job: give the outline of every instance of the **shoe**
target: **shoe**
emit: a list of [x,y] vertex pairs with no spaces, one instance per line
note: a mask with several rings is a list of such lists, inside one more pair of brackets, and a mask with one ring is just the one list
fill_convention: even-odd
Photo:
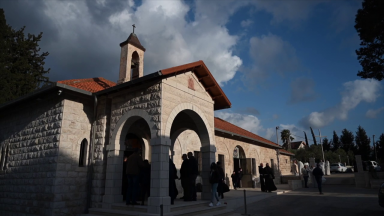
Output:
[[217,206],[221,205],[220,201],[219,203],[218,201],[216,205]]
[[211,203],[210,202],[209,207],[213,207],[213,203]]

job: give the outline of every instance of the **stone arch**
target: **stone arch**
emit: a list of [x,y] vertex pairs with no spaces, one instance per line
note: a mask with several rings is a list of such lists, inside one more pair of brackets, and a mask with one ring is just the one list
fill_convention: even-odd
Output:
[[133,109],[123,115],[119,120],[116,125],[111,137],[111,142],[109,150],[124,150],[124,148],[122,148],[121,143],[125,143],[124,142],[125,137],[124,137],[120,135],[126,133],[135,121],[141,118],[145,120],[149,127],[150,131],[150,138],[152,138],[156,137],[155,124],[151,121],[151,117],[145,110]]
[[213,145],[215,143],[211,128],[205,115],[204,114],[197,106],[190,103],[182,103],[175,107],[172,111],[167,120],[166,126],[164,131],[163,132],[163,136],[166,137],[171,137],[171,128],[174,121],[177,115],[183,111],[189,110],[196,114],[200,117],[201,121],[195,121],[197,128],[201,130],[203,126],[208,134],[202,134],[201,135],[200,130],[198,134],[201,140],[201,142],[202,146]]

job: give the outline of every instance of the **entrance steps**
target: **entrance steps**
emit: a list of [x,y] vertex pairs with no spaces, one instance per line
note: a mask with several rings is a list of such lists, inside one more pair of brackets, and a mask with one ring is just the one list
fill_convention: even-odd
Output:
[[[227,209],[227,206],[223,204],[219,206],[208,207],[208,201],[199,201],[184,203],[180,203],[183,201],[179,201],[180,205],[172,205],[170,213],[164,213],[164,216],[188,216],[207,215],[214,216],[212,215],[220,216],[224,216],[233,213],[233,209]],[[83,216],[98,216],[102,215],[107,216],[150,216],[155,215],[147,213],[147,206],[127,206],[123,203],[119,204],[115,204],[111,206],[111,209],[95,208],[89,208],[89,214]]]

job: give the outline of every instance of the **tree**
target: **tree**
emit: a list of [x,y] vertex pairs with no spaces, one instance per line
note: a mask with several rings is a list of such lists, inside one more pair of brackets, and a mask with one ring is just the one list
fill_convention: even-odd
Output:
[[379,158],[381,163],[384,163],[384,134],[383,132],[380,136],[378,141],[376,141],[377,153],[378,158]]
[[331,144],[327,138],[324,138],[322,143],[323,145],[323,150],[325,151],[329,151],[331,148]]
[[345,152],[348,152],[350,150],[355,151],[354,138],[354,136],[352,132],[346,129],[343,129],[342,132],[341,137],[340,135],[341,148],[343,148]]
[[5,19],[4,10],[0,8],[0,90],[0,104],[14,99],[34,91],[42,86],[41,85],[49,81],[49,78],[44,75],[49,73],[50,69],[46,70],[44,69],[45,57],[49,55],[48,51],[39,54],[40,50],[38,43],[42,37],[42,32],[37,36],[30,34],[25,39],[24,32],[25,27],[24,27],[17,31],[7,24]]
[[355,140],[358,148],[357,153],[361,155],[363,161],[364,160],[368,160],[370,156],[371,151],[370,144],[370,139],[367,135],[365,129],[360,126],[359,126],[357,131],[356,132]]
[[362,4],[362,9],[358,10],[355,20],[355,26],[354,26],[358,33],[361,41],[360,46],[361,46],[356,52],[359,61],[363,69],[362,71],[359,71],[357,75],[363,78],[373,78],[381,81],[384,77],[384,12],[384,1],[378,0],[364,0]]
[[335,151],[340,148],[340,141],[338,136],[336,132],[337,131],[333,131],[332,147],[332,151]]
[[311,133],[313,138],[314,144],[315,145],[317,145],[316,137],[315,136],[312,128],[310,126]]
[[285,147],[285,149],[291,149],[290,142],[294,140],[294,139],[291,135],[290,130],[286,129],[285,129],[281,131],[281,140],[282,140],[284,144],[283,143],[283,147]]

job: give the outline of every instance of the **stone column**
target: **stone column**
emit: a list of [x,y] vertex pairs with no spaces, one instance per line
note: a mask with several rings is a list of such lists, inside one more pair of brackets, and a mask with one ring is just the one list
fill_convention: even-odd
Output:
[[107,162],[105,186],[105,192],[103,198],[103,208],[110,208],[112,203],[119,203],[123,202],[123,195],[121,194],[122,186],[123,162],[124,150],[118,149],[110,149],[115,147],[113,146],[107,146]]
[[151,176],[151,183],[150,196],[148,199],[148,208],[147,212],[153,214],[160,214],[160,205],[163,204],[163,213],[169,213],[171,200],[169,196],[169,151],[171,144],[171,139],[167,138],[155,138],[151,140]]
[[210,168],[211,163],[216,161],[215,157],[216,147],[212,145],[208,145],[206,146],[202,146],[200,152],[201,150],[202,156],[202,171],[201,175],[202,179],[202,188],[201,199],[204,200],[210,200],[211,198],[211,186],[209,182]]

